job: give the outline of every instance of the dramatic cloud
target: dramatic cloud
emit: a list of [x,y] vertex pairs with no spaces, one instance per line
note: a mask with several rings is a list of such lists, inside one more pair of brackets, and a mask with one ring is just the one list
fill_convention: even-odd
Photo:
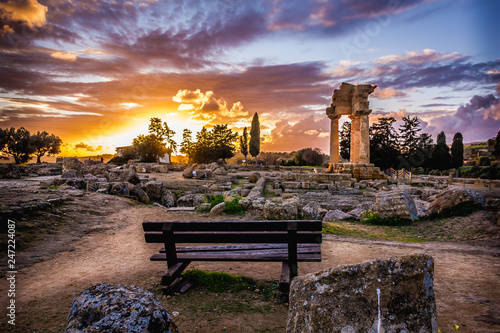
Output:
[[[427,87],[454,87],[469,90],[472,81],[476,87],[478,83],[489,84],[500,81],[500,74],[495,73],[500,67],[500,59],[491,62],[473,63],[469,56],[456,53],[444,53],[429,49],[421,51],[409,51],[399,55],[389,55],[378,58],[367,64],[345,62],[343,66],[337,68],[330,73],[340,80],[351,82],[376,82],[381,91],[389,92],[392,90],[403,91],[414,88]],[[384,95],[380,93],[379,97]]]
[[193,91],[187,90],[179,90],[172,100],[180,104],[178,108],[179,111],[188,111],[192,116],[188,119],[199,122],[210,122],[216,120],[228,122],[228,118],[241,117],[247,117],[249,112],[243,111],[243,104],[239,101],[232,104],[231,108],[229,108],[227,102],[222,98],[215,98],[213,91],[207,91],[205,94],[198,89]]
[[263,143],[261,147],[267,151],[284,151],[299,150],[303,148],[319,148],[325,152],[329,152],[330,123],[329,119],[323,116],[316,121],[313,115],[308,117],[300,120],[296,123],[291,123],[286,120],[281,120],[276,123],[269,136]]
[[[48,9],[47,7],[43,5],[38,3],[37,0],[9,0],[6,2],[0,3],[0,17],[5,20],[20,21],[25,22],[30,28],[34,28],[43,26],[46,22],[46,13]],[[5,25],[4,28],[5,31]]]
[[[307,0],[303,1],[185,1],[127,0],[105,1],[71,0],[0,0],[0,127],[23,126],[32,131],[45,130],[60,136],[69,143],[68,150],[75,149],[82,153],[88,150],[129,144],[132,138],[146,129],[149,117],[158,116],[175,128],[179,142],[184,125],[195,131],[204,125],[227,124],[236,132],[248,127],[255,112],[259,113],[264,137],[263,150],[294,150],[306,147],[317,147],[328,151],[329,123],[324,110],[331,102],[332,91],[343,82],[377,84],[379,88],[371,95],[374,121],[380,115],[394,115],[398,120],[405,115],[421,115],[426,126],[434,133],[444,126],[450,131],[461,126],[446,123],[456,121],[465,126],[486,126],[486,131],[477,131],[476,138],[498,123],[498,98],[487,96],[500,80],[500,60],[452,46],[439,47],[426,29],[428,22],[415,30],[415,49],[409,50],[398,39],[386,41],[383,32],[397,33],[402,21],[414,20],[446,10],[450,0],[352,1]],[[382,43],[359,47],[355,40],[363,34]],[[339,46],[344,44],[358,49],[349,57],[341,54]],[[459,106],[473,96],[473,100],[457,112]]]
[[[444,131],[447,136],[447,141],[450,142],[455,132],[461,132],[467,142],[479,141],[496,136],[497,133],[500,128],[500,99],[491,94],[484,96],[473,96],[468,103],[459,107],[453,115],[449,116],[441,116],[433,119],[429,122],[428,129],[436,137],[440,131]],[[496,90],[498,96],[500,96],[500,82]]]

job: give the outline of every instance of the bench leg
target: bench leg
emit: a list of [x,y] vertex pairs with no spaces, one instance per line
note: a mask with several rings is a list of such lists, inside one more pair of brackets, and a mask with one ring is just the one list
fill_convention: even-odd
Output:
[[192,261],[180,261],[169,267],[169,269],[162,277],[161,285],[169,285],[177,279],[181,274],[189,265]]
[[290,277],[290,268],[288,262],[283,262],[282,265],[282,270],[280,279],[279,283],[280,293],[280,297],[279,302],[280,304],[289,302],[289,298],[290,282],[291,282]]

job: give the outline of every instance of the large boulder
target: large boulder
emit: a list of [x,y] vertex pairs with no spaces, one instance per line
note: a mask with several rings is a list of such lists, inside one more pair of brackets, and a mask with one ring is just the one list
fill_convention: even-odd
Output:
[[110,187],[109,191],[109,195],[110,194],[116,195],[124,197],[129,197],[130,195],[130,191],[129,187],[126,183],[122,182],[117,182],[113,183],[109,183],[111,184],[107,187]]
[[144,186],[146,190],[147,195],[153,200],[157,200],[161,199],[162,195],[163,183],[160,181],[148,181]]
[[175,207],[176,203],[176,198],[174,193],[173,193],[169,190],[165,188],[163,188],[161,192],[161,196],[160,203],[164,206],[168,208],[171,207]]
[[406,191],[391,191],[389,192],[383,192],[377,193],[376,198],[377,214],[382,218],[389,218],[396,217],[405,219],[418,220],[418,212],[414,201],[411,195]]
[[145,203],[149,202],[149,197],[145,191],[140,187],[138,186],[134,186],[130,191],[130,196],[137,200],[137,201]]
[[99,283],[85,290],[75,297],[72,304],[65,333],[104,332],[123,332],[178,333],[178,329],[167,311],[160,302],[151,292],[145,291],[135,286],[113,285]]
[[219,167],[214,170],[213,169],[213,174],[218,175],[227,175],[228,173],[225,169],[224,167]]
[[297,218],[299,213],[299,202],[297,197],[293,197],[288,199],[284,199],[280,197],[271,199],[265,202],[263,209],[263,217],[266,219],[272,219],[270,220],[279,219],[283,219],[288,220]]
[[428,216],[428,209],[430,205],[430,203],[426,201],[418,199],[414,199],[415,205],[416,205],[418,218],[420,219],[424,218]]
[[432,257],[426,254],[412,254],[406,256],[372,260],[356,265],[337,266],[321,272],[299,276],[293,279],[290,290],[290,308],[287,332],[406,332],[437,333],[436,308],[433,281],[434,263]]
[[11,164],[3,164],[5,165],[0,165],[0,179],[4,178],[11,179],[17,179],[21,178],[21,174],[18,166]]
[[261,176],[260,173],[256,172],[251,175],[250,174],[249,181],[251,183],[255,183],[259,180]]
[[80,161],[75,157],[64,157],[62,163],[62,173],[64,174],[65,172],[69,170],[73,170],[77,173],[77,177],[81,177],[82,175],[82,171],[83,163]]
[[188,167],[182,172],[182,176],[187,179],[189,179],[193,178],[193,174],[194,168],[192,167]]
[[481,194],[477,192],[462,188],[455,187],[451,187],[446,189],[439,193],[429,207],[428,212],[429,215],[437,214],[442,215],[448,214],[455,210],[461,206],[475,206],[480,207],[484,206],[486,202],[485,197]]
[[195,207],[200,205],[205,202],[205,196],[201,194],[189,194],[182,196],[177,199],[177,205],[180,207]]
[[77,170],[70,169],[66,169],[68,170],[63,171],[61,177],[62,178],[66,179],[69,178],[78,178],[78,174]]
[[213,207],[210,211],[210,216],[218,216],[222,215],[225,209],[225,202],[221,202]]
[[157,165],[152,165],[151,168],[151,172],[162,173],[169,173],[168,166],[163,164],[159,164]]
[[353,215],[346,213],[340,210],[329,210],[325,215],[323,219],[323,222],[331,222],[344,220],[356,218]]
[[377,207],[375,202],[371,201],[366,201],[359,204],[353,209],[348,212],[348,214],[352,215],[355,219],[361,220],[366,213],[370,211],[376,211]]
[[127,169],[122,173],[122,174],[120,178],[121,181],[125,181],[135,185],[139,184],[141,181],[136,172],[135,169],[131,168]]
[[322,209],[320,204],[312,202],[310,203],[309,203],[303,207],[302,208],[302,214],[304,219],[309,220],[321,220],[321,212],[325,211]]

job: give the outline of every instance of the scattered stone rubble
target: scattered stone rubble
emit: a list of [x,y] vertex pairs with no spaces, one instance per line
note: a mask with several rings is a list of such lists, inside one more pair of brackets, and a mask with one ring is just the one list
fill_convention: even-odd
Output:
[[113,285],[100,283],[89,288],[80,293],[73,301],[70,312],[68,316],[68,323],[64,333],[105,332],[131,332],[170,333],[178,333],[178,330],[170,315],[160,302],[151,292],[145,291],[135,286]]
[[339,266],[320,272],[294,278],[290,288],[290,308],[287,332],[428,332],[437,333],[437,314],[433,284],[434,262],[432,257],[426,254],[411,254],[406,256],[372,260],[356,265]]
[[[320,173],[306,169],[302,170],[288,169],[284,172],[274,171],[260,171],[245,175],[237,172],[239,170],[248,170],[243,167],[216,164],[170,165],[131,162],[119,167],[89,160],[82,162],[75,158],[64,158],[55,163],[45,163],[26,166],[0,165],[0,178],[14,178],[28,176],[38,176],[61,175],[40,182],[40,188],[54,188],[75,189],[116,195],[133,199],[145,203],[154,203],[168,208],[177,206],[196,207],[207,212],[210,208],[207,195],[222,194],[227,202],[240,197],[239,203],[247,210],[253,211],[269,219],[294,218],[319,219],[330,222],[355,219],[362,220],[368,212],[377,212],[381,218],[397,217],[414,220],[421,219],[431,214],[440,213],[467,202],[480,206],[485,204],[481,195],[469,190],[451,187],[440,189],[441,183],[431,177],[419,178],[411,181],[399,182],[382,179],[357,181],[350,174]],[[180,172],[184,178],[161,181],[154,178],[155,173],[166,173],[169,172]],[[220,214],[221,206],[210,214]]]

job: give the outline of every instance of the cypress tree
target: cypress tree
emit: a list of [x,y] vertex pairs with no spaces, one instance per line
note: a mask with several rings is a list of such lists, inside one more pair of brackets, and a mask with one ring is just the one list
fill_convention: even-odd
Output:
[[253,117],[251,127],[250,134],[249,151],[252,156],[255,157],[256,161],[256,166],[257,164],[257,157],[260,152],[260,125],[259,118],[257,113],[255,113]]
[[446,143],[446,137],[444,131],[443,131],[438,134],[437,138],[437,142],[434,148],[432,155],[432,169],[447,170],[450,166],[451,156],[449,152],[449,148]]
[[245,156],[245,163],[247,164],[248,146],[248,140],[247,127],[245,127],[243,131],[242,137],[241,135],[240,138],[240,149],[241,153]]
[[462,133],[458,132],[454,134],[452,146],[451,149],[451,167],[454,168],[458,168],[462,166],[463,166],[463,152],[464,154],[463,138]]

